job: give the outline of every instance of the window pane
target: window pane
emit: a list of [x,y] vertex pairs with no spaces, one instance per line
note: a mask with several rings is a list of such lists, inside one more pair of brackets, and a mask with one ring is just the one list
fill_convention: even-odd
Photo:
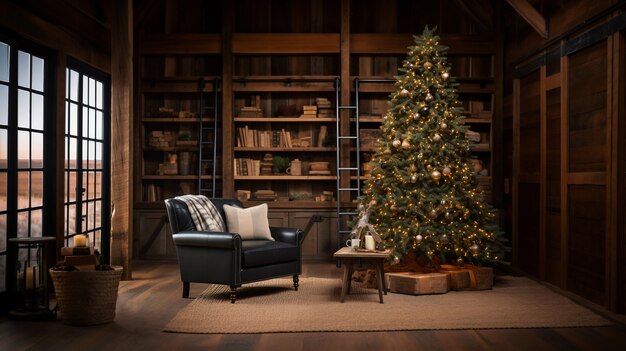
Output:
[[93,141],[90,141],[89,144],[89,168],[91,169],[95,169],[96,167],[96,161],[95,163],[96,157],[96,148],[95,144],[97,144]]
[[73,101],[78,101],[78,88],[79,88],[78,84],[79,80],[79,76],[78,72],[72,70],[71,72],[70,70],[70,99]]
[[29,132],[25,131],[18,131],[18,168],[30,168],[30,141]]
[[43,168],[43,157],[44,147],[43,142],[44,138],[44,134],[40,132],[31,132],[31,168]]
[[66,99],[69,99],[70,83],[70,70],[68,69],[66,69],[66,73],[65,80],[66,78],[65,87],[65,95]]
[[96,106],[98,109],[102,109],[103,95],[103,86],[101,82],[97,82],[96,85]]
[[103,115],[101,111],[97,111],[96,114],[96,119],[95,124],[96,134],[95,138],[99,140],[103,140]]
[[7,44],[0,42],[0,81],[8,82],[9,80],[9,66],[10,48]]
[[88,135],[88,129],[89,125],[88,121],[89,115],[89,110],[87,107],[83,107],[82,112],[82,135],[83,137],[87,137]]
[[96,203],[95,201],[95,219],[94,217],[95,223],[95,228],[101,228],[102,224],[102,203],[101,201],[97,201]]
[[29,172],[25,171],[20,171],[22,172],[18,172],[18,182],[17,186],[18,194],[18,208],[20,209],[29,208]]
[[82,147],[82,168],[84,169],[88,169],[88,156],[89,158],[88,152],[89,150],[88,145],[88,141],[84,140],[83,140]]
[[87,230],[88,230],[88,223],[86,223],[87,215],[89,213],[88,210],[88,204],[90,203],[84,202],[82,204],[82,216],[81,220],[82,230],[83,232]]
[[31,198],[31,207],[43,206],[43,171],[32,171],[31,174],[31,190],[30,194]]
[[32,89],[42,92],[44,91],[44,60],[38,57],[33,56],[32,61]]
[[33,237],[41,237],[42,235],[42,210],[33,210],[35,211],[31,211],[31,231],[30,236]]
[[86,212],[83,213],[87,215],[83,217],[85,218],[84,226],[85,225],[86,226],[86,230],[92,230],[94,227],[94,222],[92,216],[93,218],[94,205],[92,202],[89,202],[85,203]]
[[5,85],[0,85],[0,125],[8,125],[8,87]]
[[[7,173],[5,172],[0,172],[0,211],[6,211],[7,209]],[[0,230],[2,230],[2,228],[0,225]]]
[[89,101],[88,105],[94,107],[96,106],[96,82],[94,79],[90,78],[89,81]]
[[76,138],[70,137],[69,140],[68,155],[67,159],[69,160],[68,163],[68,167],[71,169],[77,169],[77,142]]
[[96,172],[95,173],[95,177],[94,186],[96,190],[95,193],[95,197],[97,198],[101,198],[102,194],[102,188],[101,190],[102,184],[102,172],[100,171]]
[[7,215],[5,214],[1,214],[0,217],[0,251],[5,251],[7,248],[6,244],[7,238]]
[[69,134],[72,135],[77,135],[78,131],[78,105],[74,103],[70,103],[69,112],[70,117],[69,120]]
[[69,173],[69,186],[68,190],[69,194],[69,201],[74,202],[72,201],[76,201],[76,192],[77,182],[76,184],[77,178],[77,174],[74,170],[67,173]]
[[17,237],[28,237],[29,214],[29,212],[27,211],[23,211],[18,213],[18,226]]
[[18,92],[18,127],[25,128],[30,128],[30,96],[29,92],[25,90],[19,89]]
[[[87,199],[90,198],[90,193],[88,192],[92,189],[89,187],[90,177],[90,172],[84,172],[82,176],[82,186],[85,190],[83,194],[83,199]],[[83,214],[85,213],[84,211]]]
[[89,109],[89,133],[88,137],[92,139],[96,138],[96,122],[95,109]]
[[0,169],[7,169],[8,165],[8,157],[7,159],[8,151],[7,152],[8,145],[8,139],[7,130],[5,129],[0,128]]
[[44,129],[44,99],[43,95],[39,94],[31,94],[31,106],[32,122],[31,129],[42,130]]
[[18,50],[18,85],[22,87],[30,88],[30,54]]
[[76,219],[76,206],[74,205],[69,205],[71,206],[66,206],[66,211],[65,216],[66,220],[65,223],[67,230],[66,236],[67,235],[71,235],[75,233],[76,233],[75,223]]
[[102,154],[102,143],[100,142],[95,142],[95,168],[98,169],[102,169],[103,165],[102,164],[103,155]]
[[87,76],[83,76],[82,83],[83,84],[82,87],[82,98],[81,102],[85,105],[89,104],[88,103],[89,85],[88,77]]

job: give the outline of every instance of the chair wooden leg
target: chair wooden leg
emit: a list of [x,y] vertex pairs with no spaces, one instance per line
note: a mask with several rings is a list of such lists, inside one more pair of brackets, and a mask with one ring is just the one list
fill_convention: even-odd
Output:
[[189,296],[190,287],[190,283],[188,282],[183,282],[183,290],[182,297],[184,298],[188,298]]
[[237,286],[230,286],[231,294],[230,292],[230,297],[231,303],[235,303],[236,299],[236,294]]
[[299,275],[295,274],[297,275],[293,275],[293,283],[295,291],[298,291],[299,283]]

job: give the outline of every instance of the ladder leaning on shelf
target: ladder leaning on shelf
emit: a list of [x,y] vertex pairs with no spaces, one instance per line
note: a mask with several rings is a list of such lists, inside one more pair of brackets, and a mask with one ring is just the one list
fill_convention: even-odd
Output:
[[[387,84],[396,82],[392,79],[363,79],[355,78],[354,81],[355,102],[353,106],[337,106],[337,198],[337,248],[339,249],[347,239],[351,232],[349,225],[350,220],[354,218],[358,213],[356,207],[359,203],[352,203],[353,200],[358,200],[362,190],[362,183],[365,178],[362,174],[361,169],[361,130],[360,113],[359,108],[361,84],[375,84],[380,83]],[[350,127],[347,134],[341,134],[345,131],[340,128],[339,113],[341,109],[347,109],[354,110],[354,128]],[[349,163],[353,158],[340,157],[346,152],[346,146],[348,150],[355,149],[355,166]],[[343,197],[342,194],[346,194],[347,201],[342,201]],[[339,94],[339,88],[336,93]]]
[[[217,105],[219,94],[219,79],[215,78],[212,83],[213,84],[214,102],[213,106],[207,106],[207,99],[204,98],[204,90],[207,82],[203,79],[200,80],[200,119],[198,168],[198,194],[207,196],[209,198],[217,196],[216,191],[216,170],[218,123],[219,112]],[[203,180],[204,169],[210,172],[210,186],[206,186]],[[210,115],[209,110],[213,110],[213,120],[204,120]],[[209,165],[205,169],[204,165]]]
[[[337,170],[336,174],[337,194],[337,249],[341,248],[351,232],[349,225],[350,220],[358,213],[351,202],[352,196],[355,192],[357,199],[361,192],[361,185],[359,180],[360,174],[360,146],[358,129],[359,127],[359,113],[358,104],[345,106],[340,106],[339,102],[340,86],[339,79],[336,79],[336,94],[336,160]],[[356,134],[352,135],[349,127],[347,132],[341,128],[340,117],[340,110],[354,110],[356,118]],[[348,156],[353,145],[356,151],[356,167],[351,164],[351,157],[346,157],[346,152]],[[356,182],[354,187],[351,179],[353,175],[356,175]],[[355,92],[358,96],[358,80],[355,80],[356,87]],[[348,201],[343,202],[344,194]]]

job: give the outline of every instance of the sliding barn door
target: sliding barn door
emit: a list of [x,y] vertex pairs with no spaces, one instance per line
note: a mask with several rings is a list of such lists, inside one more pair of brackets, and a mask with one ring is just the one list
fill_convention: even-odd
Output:
[[611,149],[610,79],[611,69],[608,63],[608,46],[606,40],[569,55],[567,62],[567,86],[568,98],[567,102],[566,149],[566,161],[564,173],[566,181],[566,192],[564,200],[567,210],[566,226],[567,244],[567,254],[566,277],[568,289],[592,301],[602,304],[607,303],[607,233],[610,228],[610,221],[607,209],[609,203],[607,189],[610,173]]

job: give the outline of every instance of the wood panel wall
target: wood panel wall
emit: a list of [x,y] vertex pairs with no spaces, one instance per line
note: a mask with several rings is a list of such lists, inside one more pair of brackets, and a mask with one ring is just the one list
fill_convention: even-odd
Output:
[[[623,81],[623,34],[616,33],[591,45],[585,43],[572,53],[557,60],[552,56],[545,57],[530,69],[526,68],[532,60],[558,47],[559,41],[545,51],[528,54],[546,43],[518,16],[507,24],[505,36],[509,39],[505,47],[505,77],[512,76],[512,81],[504,80],[514,88],[508,89],[514,102],[512,124],[505,122],[504,141],[508,134],[514,136],[507,146],[513,149],[513,163],[505,168],[505,177],[513,179],[514,195],[511,200],[513,213],[514,264],[522,270],[575,293],[614,311],[624,312],[625,287],[624,264],[625,259],[623,206],[624,198],[624,170],[623,101],[625,95]],[[538,1],[536,7],[549,21],[550,35],[548,39],[556,37],[617,2],[572,1]],[[566,42],[612,19],[610,13],[564,37]],[[524,105],[539,101],[539,108]],[[527,142],[537,142],[536,147],[529,147]],[[540,83],[537,91],[535,79],[538,75]],[[529,124],[535,118],[540,119],[536,125]],[[506,7],[502,13],[514,14]]]

